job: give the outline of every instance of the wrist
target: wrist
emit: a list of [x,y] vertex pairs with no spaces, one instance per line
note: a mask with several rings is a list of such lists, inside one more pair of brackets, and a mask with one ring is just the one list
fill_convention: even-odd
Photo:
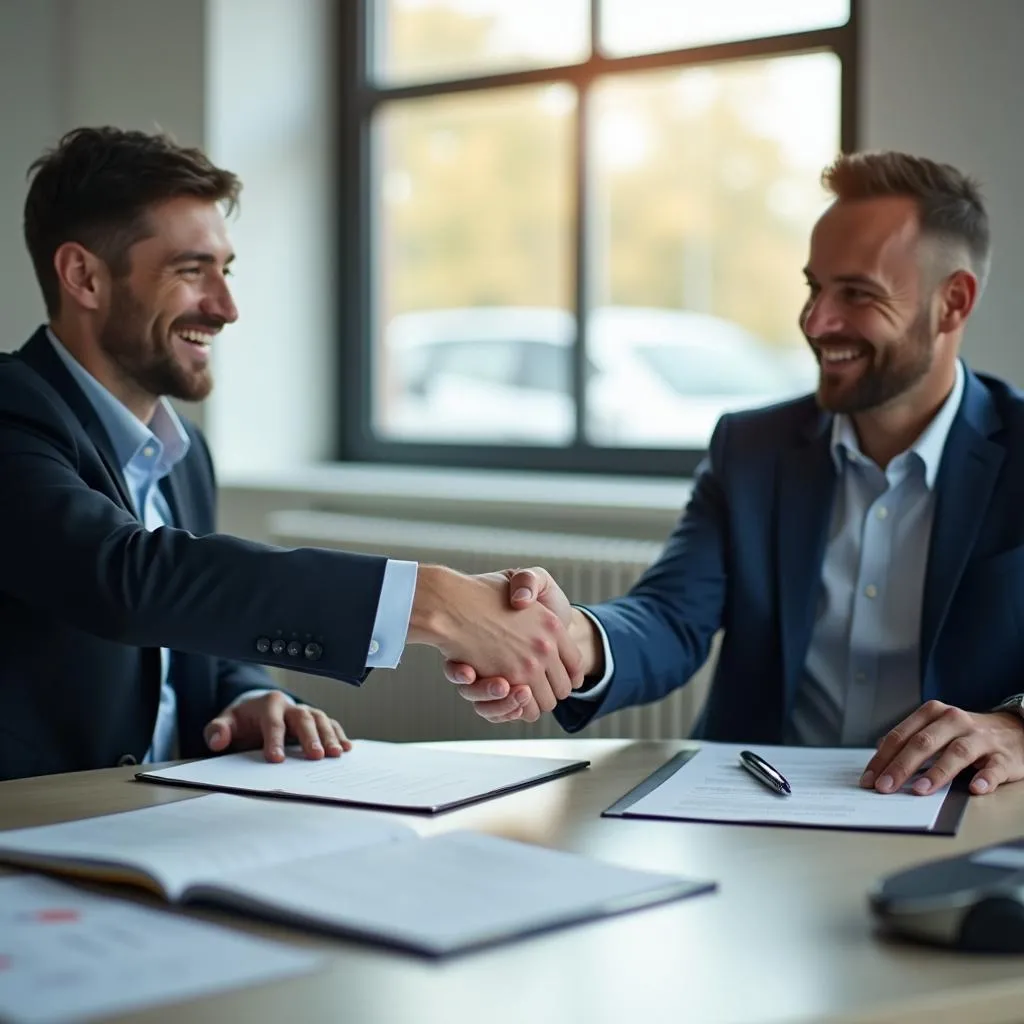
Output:
[[406,643],[419,644],[439,647],[451,636],[453,619],[450,610],[450,602],[455,582],[462,575],[442,565],[421,565],[418,569]]
[[570,638],[581,652],[583,673],[585,677],[601,677],[604,673],[604,649],[598,628],[591,618],[578,608],[573,606],[568,632]]

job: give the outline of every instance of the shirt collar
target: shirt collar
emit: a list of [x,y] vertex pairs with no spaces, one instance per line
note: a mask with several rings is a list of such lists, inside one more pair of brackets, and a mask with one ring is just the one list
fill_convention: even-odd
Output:
[[[955,366],[955,380],[953,388],[934,417],[909,450],[917,455],[924,467],[926,486],[930,489],[934,486],[948,434],[961,403],[965,387],[965,374],[961,361],[957,360]],[[845,453],[864,458],[851,417],[844,414],[838,414],[833,418],[830,447],[832,457],[838,471],[842,472]]]
[[144,423],[82,366],[57,338],[51,329],[47,328],[47,338],[75,381],[88,398],[110,439],[120,468],[123,472],[138,454],[148,446],[154,446],[160,454],[159,460],[154,460],[165,474],[184,458],[190,446],[190,439],[180,419],[167,399],[160,397],[153,416],[148,425]]

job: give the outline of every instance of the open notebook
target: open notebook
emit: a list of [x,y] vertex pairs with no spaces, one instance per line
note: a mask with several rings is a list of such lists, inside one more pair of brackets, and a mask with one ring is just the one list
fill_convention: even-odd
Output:
[[0,832],[0,861],[54,872],[143,886],[176,903],[207,902],[302,926],[365,939],[433,956],[442,956],[573,923],[710,891],[714,884],[619,867],[580,856],[482,834],[454,832],[423,838],[407,825],[375,814],[294,802],[274,802],[226,794],[214,794],[95,818]]

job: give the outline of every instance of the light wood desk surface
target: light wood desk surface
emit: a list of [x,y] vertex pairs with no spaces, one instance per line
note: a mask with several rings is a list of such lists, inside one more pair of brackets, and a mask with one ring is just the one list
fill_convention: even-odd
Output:
[[[866,893],[876,878],[901,867],[1024,834],[1024,783],[971,800],[957,838],[601,819],[600,812],[672,756],[684,743],[565,739],[444,744],[463,749],[591,759],[589,771],[432,819],[406,818],[422,833],[469,828],[571,850],[627,865],[718,880],[719,892],[437,962],[204,910],[195,915],[330,953],[330,965],[308,977],[132,1015],[130,1021],[217,1022],[461,1022],[547,1021],[622,1024],[661,1021],[927,1022],[931,1024],[1024,1022],[1024,957],[970,956],[891,942],[878,935],[867,912]],[[192,791],[132,781],[134,769],[109,770],[0,783],[0,829],[97,815],[196,796]]]

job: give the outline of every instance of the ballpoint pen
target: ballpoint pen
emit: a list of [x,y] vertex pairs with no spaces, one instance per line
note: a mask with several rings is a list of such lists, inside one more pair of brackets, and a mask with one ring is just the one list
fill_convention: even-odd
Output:
[[751,773],[760,782],[780,795],[790,795],[792,791],[789,783],[781,773],[758,755],[748,750],[742,750],[739,755],[741,765]]

